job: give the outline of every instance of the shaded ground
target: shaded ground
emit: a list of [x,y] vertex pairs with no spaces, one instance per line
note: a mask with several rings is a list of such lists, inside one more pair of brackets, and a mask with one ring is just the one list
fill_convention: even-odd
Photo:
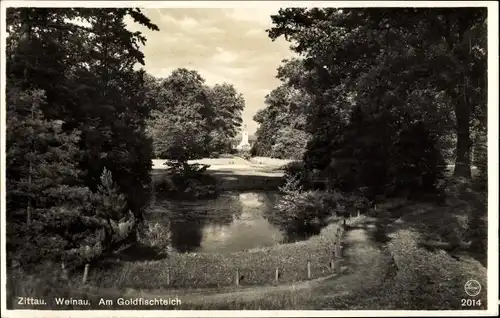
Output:
[[[442,240],[453,236],[454,231],[460,228],[460,224],[453,220],[462,218],[464,212],[458,209],[448,210],[444,207],[427,204],[409,204],[396,208],[392,215],[385,209],[374,221],[373,241],[378,243],[388,258],[386,273],[380,281],[380,284],[365,288],[330,300],[326,297],[317,296],[311,297],[315,307],[356,310],[366,309],[401,310],[475,310],[487,308],[487,284],[486,267],[472,254],[466,251],[446,251],[439,248],[429,249],[422,246],[421,242],[431,237],[438,237]],[[477,280],[482,285],[482,291],[476,298],[475,306],[463,306],[461,299],[470,297],[464,292],[464,284],[471,279]]]

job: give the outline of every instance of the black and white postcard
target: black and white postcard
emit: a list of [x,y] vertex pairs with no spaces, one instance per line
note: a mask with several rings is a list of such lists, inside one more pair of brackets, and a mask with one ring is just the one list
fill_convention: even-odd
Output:
[[1,1],[1,197],[2,317],[166,317],[249,317],[498,315],[498,3],[493,1],[421,2],[389,1],[227,1]]

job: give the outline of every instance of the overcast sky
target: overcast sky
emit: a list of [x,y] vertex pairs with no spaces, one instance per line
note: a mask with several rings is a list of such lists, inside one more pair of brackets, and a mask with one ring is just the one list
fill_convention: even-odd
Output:
[[272,43],[265,30],[271,26],[270,14],[278,13],[276,9],[267,8],[209,9],[196,8],[192,9],[164,8],[158,9],[147,8],[142,11],[161,29],[158,33],[132,24],[129,29],[142,31],[147,38],[147,42],[143,50],[145,57],[145,70],[154,76],[167,77],[174,69],[182,67],[198,71],[209,85],[225,82],[233,84],[238,92],[242,93],[247,104],[242,116],[250,134],[255,132],[257,125],[252,119],[253,115],[264,106],[264,99],[267,93],[281,83],[276,77],[276,69],[283,59],[292,57],[288,42],[281,38]]

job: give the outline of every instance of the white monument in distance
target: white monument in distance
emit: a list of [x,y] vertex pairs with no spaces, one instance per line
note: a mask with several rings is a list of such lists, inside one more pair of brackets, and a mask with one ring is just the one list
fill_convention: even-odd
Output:
[[236,147],[237,150],[249,150],[251,147],[248,141],[248,134],[247,127],[248,126],[244,125],[241,135],[242,137],[241,141]]

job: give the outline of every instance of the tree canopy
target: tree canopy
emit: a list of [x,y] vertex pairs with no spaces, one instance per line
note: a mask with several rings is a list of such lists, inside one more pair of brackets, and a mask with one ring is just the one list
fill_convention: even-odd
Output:
[[113,250],[116,244],[133,237],[135,224],[141,220],[148,198],[152,152],[151,140],[146,136],[145,124],[151,110],[145,91],[144,71],[134,68],[144,63],[144,56],[139,48],[147,39],[139,32],[130,32],[124,22],[125,16],[153,30],[159,30],[138,8],[119,8],[7,8],[7,72],[6,81],[7,103],[7,171],[8,186],[7,197],[8,244],[10,261],[36,264],[36,260],[64,260],[76,265],[83,261],[90,261],[105,252]]
[[[306,119],[305,130],[311,135],[304,156],[307,168],[322,171],[331,177],[334,186],[352,190],[360,187],[400,189],[404,183],[410,193],[415,188],[435,188],[444,167],[444,158],[454,158],[454,175],[469,178],[471,174],[471,151],[475,142],[477,150],[481,149],[480,132],[486,125],[486,8],[342,8],[285,8],[272,16],[273,26],[268,32],[271,39],[283,37],[291,43],[291,49],[297,53],[304,70],[296,73],[288,72],[286,86],[304,91],[298,96],[308,96],[309,100],[303,114]],[[276,121],[275,106],[269,105],[255,117],[261,123],[260,134],[276,135],[268,130]],[[276,99],[278,89],[271,95],[285,114],[279,115],[284,118],[291,112],[284,109],[288,102]]]
[[148,130],[153,140],[155,156],[186,164],[188,160],[198,159],[222,152],[229,152],[231,148],[231,142],[237,133],[242,122],[241,115],[245,102],[241,94],[237,92],[233,85],[225,83],[209,87],[198,72],[181,68],[173,71],[167,78],[160,80],[155,84],[160,88],[154,97],[157,108],[149,122]]

